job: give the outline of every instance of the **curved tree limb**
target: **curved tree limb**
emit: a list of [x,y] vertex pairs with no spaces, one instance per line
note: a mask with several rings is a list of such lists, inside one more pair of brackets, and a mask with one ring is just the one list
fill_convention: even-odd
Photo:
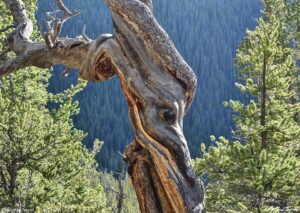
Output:
[[[62,25],[68,19],[79,14],[78,10],[72,13],[68,10],[61,0],[56,0],[60,8],[64,13],[62,18],[50,18],[48,25],[50,30],[46,33],[45,42],[33,42],[30,38],[33,30],[32,21],[27,16],[24,4],[21,0],[4,0],[7,6],[10,10],[16,25],[15,29],[7,38],[7,42],[10,50],[14,52],[16,56],[15,58],[8,60],[0,60],[0,76],[5,76],[26,67],[33,66],[41,68],[47,68],[58,64],[62,64],[68,67],[77,68],[81,68],[88,58],[86,57],[88,52],[95,46],[100,49],[102,44],[108,39],[113,36],[109,34],[100,35],[96,40],[88,40],[84,37],[70,38],[59,38]],[[96,77],[89,76],[89,80],[100,80]],[[102,78],[101,81],[106,79]],[[52,16],[49,13],[48,16]]]
[[64,14],[62,19],[57,18],[55,13],[49,15],[49,31],[46,35],[46,42],[40,43],[35,43],[30,40],[32,25],[25,12],[21,0],[5,0],[11,11],[17,25],[16,29],[8,38],[10,48],[18,57],[9,61],[0,62],[0,77],[27,66],[47,67],[57,64],[62,64],[68,67],[80,68],[80,77],[90,81],[102,81],[108,79],[114,75],[118,76],[125,96],[129,106],[129,117],[136,137],[134,142],[125,149],[125,159],[129,164],[129,170],[138,198],[142,213],[155,212],[174,213],[194,212],[205,212],[204,201],[204,189],[201,181],[196,176],[192,168],[189,150],[183,132],[183,118],[190,106],[196,91],[197,81],[196,76],[178,52],[170,38],[155,19],[151,0],[105,0],[111,11],[116,30],[115,35],[103,35],[93,41],[85,38],[85,34],[77,38],[59,38],[60,31],[64,20],[77,14],[78,12],[71,13],[60,0],[56,0]]
[[[175,47],[173,43],[165,31],[164,31],[155,18],[151,10],[138,0],[125,1],[119,0],[105,0],[111,9],[114,21],[120,33],[124,35],[132,45],[138,44],[139,46],[135,47],[135,51],[141,56],[147,55],[153,59],[155,63],[159,64],[176,78],[186,89],[187,104],[189,104],[194,96],[197,83],[196,75],[183,59]],[[148,2],[150,1],[144,0],[142,2]]]

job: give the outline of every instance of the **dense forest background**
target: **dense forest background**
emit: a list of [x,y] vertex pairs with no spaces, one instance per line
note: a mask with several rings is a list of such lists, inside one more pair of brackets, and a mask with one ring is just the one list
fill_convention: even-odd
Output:
[[[235,76],[233,61],[238,47],[245,35],[246,29],[253,29],[256,25],[256,18],[260,16],[261,4],[258,0],[233,0],[229,1],[221,0],[154,0],[154,11],[157,18],[174,42],[179,51],[194,70],[198,78],[198,88],[194,102],[184,121],[184,130],[190,149],[193,158],[198,156],[200,144],[205,141],[208,145],[210,135],[222,135],[229,138],[231,131],[234,127],[231,111],[223,107],[222,102],[225,100],[243,98],[234,86]],[[103,169],[113,169],[118,171],[120,167],[120,156],[117,151],[122,152],[125,147],[133,138],[127,114],[127,105],[124,99],[118,80],[115,78],[110,81],[99,84],[95,83],[89,83],[85,90],[78,94],[76,98],[80,103],[81,113],[73,119],[76,127],[89,133],[84,144],[91,148],[94,138],[99,138],[105,142],[102,150],[97,159]],[[71,9],[77,9],[81,11],[80,15],[65,24],[63,30],[63,35],[75,36],[80,34],[85,24],[88,37],[95,38],[102,33],[110,33],[113,29],[110,14],[105,4],[99,0],[84,1],[80,0],[66,0],[66,4]],[[77,79],[75,71],[66,78],[61,77],[62,66],[56,66],[53,73],[48,89],[52,92],[57,93],[67,88],[72,84],[76,84]],[[48,1],[40,0],[38,4],[37,18],[41,29],[45,32],[45,13],[57,9],[55,0]]]

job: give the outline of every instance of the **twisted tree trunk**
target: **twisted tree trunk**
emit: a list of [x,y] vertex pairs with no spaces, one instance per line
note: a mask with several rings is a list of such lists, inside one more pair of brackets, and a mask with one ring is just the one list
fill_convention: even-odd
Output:
[[193,171],[187,143],[183,134],[183,118],[193,99],[196,88],[196,78],[192,70],[178,52],[167,34],[158,23],[152,13],[152,0],[105,0],[110,9],[116,30],[113,35],[103,35],[91,42],[85,35],[78,38],[58,38],[63,22],[69,18],[78,14],[78,12],[72,13],[65,7],[61,1],[57,0],[61,9],[66,14],[60,19],[54,19],[50,13],[49,30],[45,38],[45,42],[37,43],[30,41],[32,26],[30,21],[27,17],[21,0],[4,0],[11,11],[17,26],[15,30],[8,37],[9,49],[17,54],[16,59],[0,61],[0,75],[4,76],[27,66],[48,67],[57,64],[63,64],[67,67],[79,68],[81,77],[89,81],[104,81],[115,75],[118,76],[129,106],[129,116],[136,138],[125,150],[125,159],[129,165],[129,173],[136,191],[141,211],[145,213],[152,212],[176,213],[193,212],[205,212],[204,203],[204,190],[202,184]]

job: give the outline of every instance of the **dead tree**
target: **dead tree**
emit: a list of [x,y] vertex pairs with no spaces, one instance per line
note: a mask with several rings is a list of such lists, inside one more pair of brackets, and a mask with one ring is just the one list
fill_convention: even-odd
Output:
[[22,0],[4,0],[12,15],[15,23],[13,32],[7,36],[9,50],[15,53],[16,57],[9,60],[0,60],[0,76],[4,76],[26,67],[33,66],[43,68],[47,68],[57,64],[65,65],[67,69],[71,67],[79,69],[81,78],[95,82],[105,81],[116,75],[119,79],[129,106],[129,116],[136,138],[126,149],[124,154],[129,166],[129,173],[136,191],[142,213],[156,212],[173,213],[196,212],[205,212],[204,201],[204,189],[202,183],[196,176],[192,168],[189,150],[183,132],[183,118],[190,106],[196,90],[196,78],[194,73],[178,52],[169,37],[156,20],[152,12],[152,0],[105,0],[111,12],[115,28],[115,33],[101,35],[95,40],[89,40],[85,34],[76,38],[61,38],[60,33],[64,22],[79,13],[78,11],[72,12],[67,9],[61,0],[56,0],[60,9],[65,15],[58,17],[57,12],[48,13],[48,31],[45,36],[45,41],[37,43],[29,40],[33,29],[32,23],[27,16]]

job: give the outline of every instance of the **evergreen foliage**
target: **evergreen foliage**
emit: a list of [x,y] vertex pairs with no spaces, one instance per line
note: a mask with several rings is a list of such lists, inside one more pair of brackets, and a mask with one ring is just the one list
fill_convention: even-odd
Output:
[[258,27],[253,31],[248,31],[246,38],[237,52],[236,61],[239,82],[235,85],[251,100],[247,103],[236,101],[224,102],[225,107],[230,107],[235,113],[234,118],[236,129],[233,133],[236,141],[230,141],[221,136],[217,142],[214,136],[210,137],[216,146],[210,147],[207,152],[204,143],[201,147],[203,158],[195,160],[195,169],[200,176],[206,174],[209,180],[207,188],[207,207],[210,212],[300,212],[300,159],[296,152],[300,147],[300,140],[299,113],[300,109],[298,85],[299,81],[297,68],[293,57],[296,50],[287,47],[292,47],[289,39],[296,39],[291,36],[292,31],[287,31],[287,23],[275,10],[282,12],[281,7],[293,7],[294,1],[287,5],[286,1],[265,1],[266,5],[263,15],[258,21]]
[[[81,82],[62,93],[54,95],[47,92],[48,80],[50,76],[49,70],[45,70],[33,68],[29,68],[0,79],[0,200],[0,209],[10,211],[16,209],[21,212],[26,211],[32,212],[40,210],[44,212],[96,212],[105,211],[105,192],[100,183],[99,174],[96,169],[95,157],[101,146],[101,142],[96,142],[93,150],[89,151],[82,148],[82,141],[87,134],[74,128],[71,117],[79,113],[78,102],[73,102],[72,97],[81,90],[87,83]],[[0,29],[12,22],[10,14],[1,0],[0,5]],[[28,14],[34,20],[35,1],[25,1]],[[6,49],[3,33],[1,35],[0,52]],[[48,103],[56,103],[56,108],[49,110]],[[39,39],[38,33],[35,31],[35,39]]]

